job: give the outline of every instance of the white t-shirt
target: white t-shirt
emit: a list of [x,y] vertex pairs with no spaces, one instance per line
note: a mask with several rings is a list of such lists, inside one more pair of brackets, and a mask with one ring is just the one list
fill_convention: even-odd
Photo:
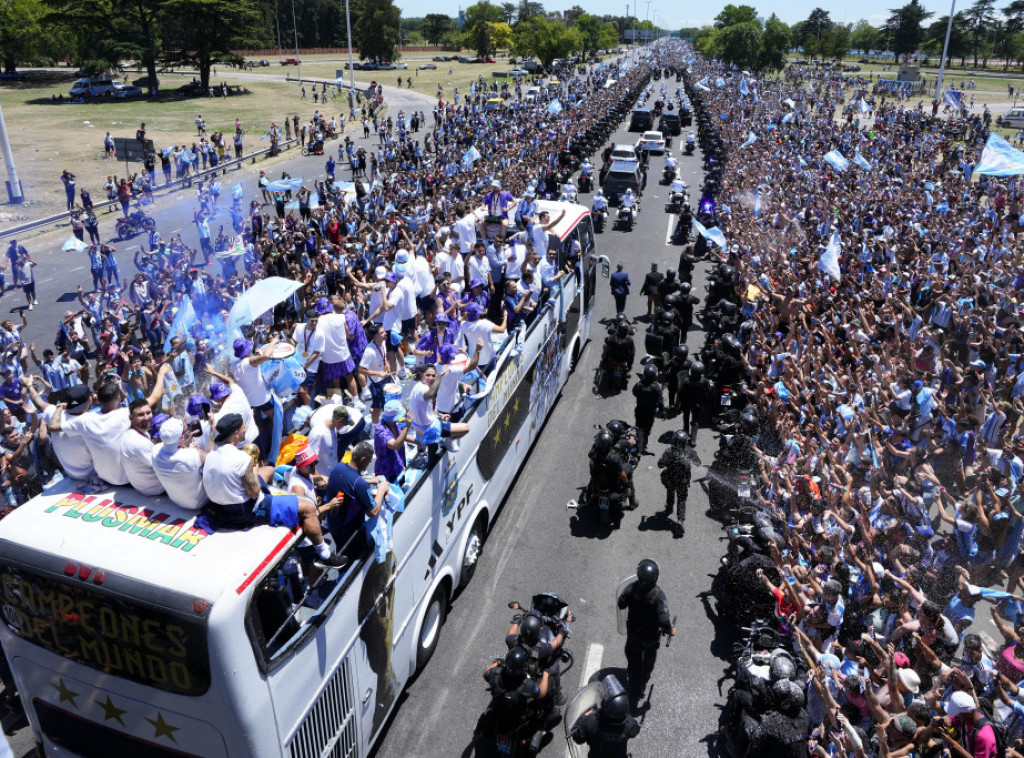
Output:
[[347,331],[344,313],[328,313],[320,317],[317,330],[323,336],[324,344],[323,352],[321,356],[322,361],[326,363],[340,363],[350,359],[350,352],[347,340]]
[[244,393],[251,407],[258,407],[268,402],[272,398],[258,366],[253,366],[249,356],[235,363],[232,369],[232,374],[235,380]]
[[[415,318],[417,311],[415,282],[407,275],[399,281],[395,289],[394,293],[400,293],[400,297],[396,299],[396,306],[393,310],[397,311],[398,319],[405,320]],[[394,299],[394,295],[390,299]]]
[[513,278],[517,279],[521,277],[522,266],[525,261],[526,253],[525,245],[517,244],[503,248],[502,254],[506,264],[506,278],[512,279]]
[[465,255],[471,252],[477,236],[476,217],[472,214],[468,214],[453,224],[453,233],[457,233],[460,252]]
[[[387,366],[385,358],[386,349],[382,345],[379,349],[372,340],[365,348],[360,361],[360,367],[370,371],[387,373]],[[369,376],[368,379],[375,384],[388,381],[388,377],[374,376]]]
[[[306,323],[295,325],[292,338],[296,346],[296,354],[300,362],[304,366],[314,352],[323,353],[325,342],[323,336],[318,329],[309,330]],[[318,371],[321,357],[317,356],[315,360],[308,365],[307,372],[314,373]]]
[[495,324],[487,319],[481,318],[476,321],[465,321],[460,326],[460,338],[465,341],[467,352],[471,351],[475,352],[477,341],[482,339],[483,343],[479,359],[480,365],[485,366],[494,358],[495,354],[491,336],[494,332]]
[[315,472],[328,477],[338,461],[337,441],[334,429],[328,427],[323,423],[312,425],[307,442],[307,447],[319,456],[315,466]]
[[465,275],[465,268],[464,261],[461,254],[443,250],[435,256],[435,263],[440,274],[449,274],[451,278],[451,287],[457,291],[461,288]]
[[488,277],[491,272],[491,266],[486,256],[480,257],[473,255],[468,258],[470,285],[474,279],[478,279],[488,285]]
[[258,429],[255,423],[253,411],[245,394],[239,385],[232,385],[230,395],[225,399],[221,408],[213,417],[213,428],[209,433],[215,433],[216,425],[223,416],[230,413],[236,413],[241,416],[246,426],[242,445],[254,442],[258,436]]
[[164,492],[164,487],[154,471],[152,461],[154,445],[148,434],[144,435],[134,430],[130,429],[122,435],[120,452],[123,459],[123,465],[129,481],[133,488],[141,494],[149,496],[158,496]]
[[125,406],[106,413],[87,412],[75,417],[66,417],[61,420],[62,430],[79,435],[84,439],[92,458],[94,469],[101,479],[109,484],[117,486],[127,485],[129,481],[122,462],[120,446],[121,438],[130,428],[129,411]]
[[414,279],[418,296],[429,296],[434,290],[435,284],[430,265],[426,259],[419,255],[415,255],[407,265],[407,275]]
[[[86,480],[95,473],[91,454],[85,440],[78,434],[65,429],[60,432],[50,434],[54,451],[66,475],[73,479]],[[41,415],[41,423],[49,423],[56,411],[56,406],[48,405]],[[69,415],[65,418],[75,418]]]
[[389,293],[385,291],[382,294],[389,304],[394,305],[391,309],[383,313],[381,317],[382,328],[389,332],[399,325],[400,320],[399,311],[399,306],[402,296],[402,292],[397,285]]
[[426,393],[430,388],[422,382],[417,382],[411,392],[408,402],[408,408],[410,417],[414,424],[420,427],[426,427],[431,425],[436,417],[430,401],[425,398]]
[[463,368],[447,367],[446,372],[435,380],[441,382],[435,401],[437,412],[442,413],[450,413],[455,406],[459,399],[458,392],[459,383],[466,372]]
[[292,468],[288,475],[286,482],[286,489],[291,493],[296,486],[304,491],[301,493],[296,493],[309,498],[315,501],[316,499],[315,489],[310,480],[298,474],[296,468]]
[[209,501],[203,482],[203,464],[199,449],[194,447],[180,448],[176,442],[172,447],[162,443],[155,446],[152,461],[153,469],[169,497],[176,505],[189,510],[199,510]]
[[535,252],[543,258],[546,254],[549,244],[549,234],[540,223],[535,223],[532,228],[531,233]]
[[220,444],[207,454],[202,477],[202,481],[208,497],[212,502],[223,505],[243,503],[250,499],[242,483],[242,479],[252,461],[249,455],[235,446],[228,444]]

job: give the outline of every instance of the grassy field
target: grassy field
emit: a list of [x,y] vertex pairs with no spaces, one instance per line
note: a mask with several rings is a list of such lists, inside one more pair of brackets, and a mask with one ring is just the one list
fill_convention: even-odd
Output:
[[[313,103],[310,90],[305,101],[300,100],[301,84],[282,80],[287,75],[295,78],[299,72],[295,66],[281,66],[278,58],[269,58],[271,65],[244,71],[219,67],[210,82],[246,86],[253,94],[223,98],[175,98],[176,89],[197,75],[192,71],[160,73],[162,98],[154,102],[145,99],[72,105],[67,98],[74,77],[71,71],[30,74],[26,81],[0,83],[0,99],[27,203],[20,207],[7,206],[0,211],[0,225],[13,225],[17,220],[39,218],[63,210],[66,202],[60,175],[65,168],[75,173],[78,185],[91,191],[94,201],[105,200],[103,188],[107,175],[124,176],[126,164],[103,158],[103,138],[108,131],[115,137],[133,137],[141,121],[158,149],[197,141],[194,119],[202,114],[209,134],[216,130],[232,135],[236,117],[245,131],[245,152],[270,145],[259,140],[273,121],[282,127],[284,119],[296,113],[305,121],[316,108],[329,116],[344,109],[342,96],[328,101],[328,107]],[[448,100],[457,86],[462,94],[481,76],[492,82],[491,74],[513,68],[506,57],[493,64],[436,63],[438,69],[418,71],[417,65],[428,61],[432,54],[415,53],[406,60],[410,69],[401,71],[356,72],[356,84],[365,86],[375,79],[387,89],[394,89],[398,75],[413,79],[413,91],[434,97],[440,83]],[[304,57],[301,72],[302,78],[332,81],[347,61],[346,55]],[[53,102],[50,97],[64,94],[64,103]],[[126,75],[128,81],[141,75],[133,72]]]

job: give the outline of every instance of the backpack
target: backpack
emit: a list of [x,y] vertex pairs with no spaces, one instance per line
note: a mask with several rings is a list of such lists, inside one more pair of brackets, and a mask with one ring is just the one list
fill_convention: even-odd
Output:
[[987,700],[983,699],[980,701],[983,717],[976,722],[975,734],[986,725],[991,725],[993,730],[996,742],[996,758],[1006,758],[1006,750],[1008,742],[1005,725],[995,714]]

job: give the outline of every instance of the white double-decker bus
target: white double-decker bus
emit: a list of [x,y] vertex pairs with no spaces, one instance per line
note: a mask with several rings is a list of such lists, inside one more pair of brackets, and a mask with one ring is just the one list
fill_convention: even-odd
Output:
[[393,547],[379,563],[371,549],[342,572],[328,571],[319,607],[303,605],[301,583],[290,573],[299,534],[264,525],[244,531],[206,532],[193,528],[195,513],[179,509],[166,498],[147,498],[125,487],[84,495],[70,480],[21,506],[0,523],[0,637],[35,737],[46,757],[286,756],[290,758],[359,757],[367,755],[408,679],[434,652],[453,593],[471,579],[490,526],[554,404],[591,331],[598,263],[588,210],[579,205],[540,202],[542,209],[567,212],[553,231],[567,252],[575,241],[583,251],[578,268],[566,276],[530,324],[507,335],[484,393],[461,414],[472,429],[457,451],[412,472],[405,509],[393,523]]

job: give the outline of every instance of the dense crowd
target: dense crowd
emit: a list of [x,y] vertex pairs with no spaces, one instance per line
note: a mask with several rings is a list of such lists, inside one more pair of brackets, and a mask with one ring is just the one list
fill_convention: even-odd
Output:
[[[757,755],[994,756],[1024,738],[1024,608],[1021,604],[1024,522],[1024,352],[1019,291],[1024,282],[1018,243],[1023,224],[1020,181],[973,175],[988,134],[986,118],[970,116],[962,143],[945,136],[937,109],[869,91],[838,73],[791,67],[777,80],[758,80],[694,60],[690,77],[727,146],[727,164],[715,211],[727,245],[710,247],[712,260],[736,267],[743,320],[740,330],[747,380],[741,392],[759,414],[756,551],[770,558],[759,578],[807,676],[794,678],[773,666],[765,699],[740,709]],[[984,630],[992,620],[999,635],[994,641]]]

